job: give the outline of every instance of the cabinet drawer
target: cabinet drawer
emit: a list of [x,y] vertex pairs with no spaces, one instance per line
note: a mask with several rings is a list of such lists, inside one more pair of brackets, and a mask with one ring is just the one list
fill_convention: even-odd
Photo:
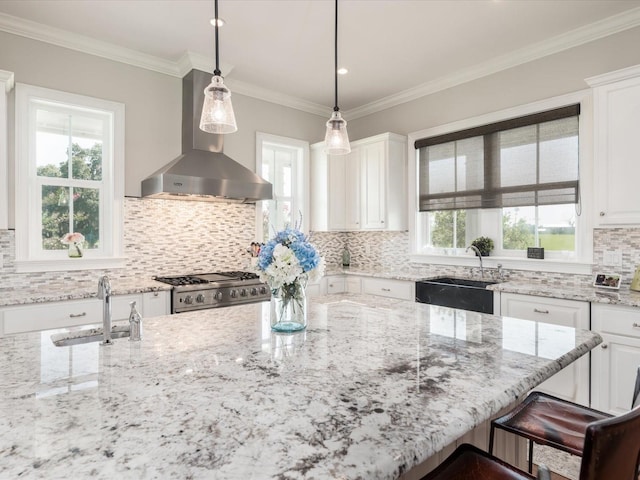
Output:
[[501,315],[506,316],[550,323],[584,329],[589,329],[589,303],[579,301],[549,298],[507,293],[501,293]]
[[327,294],[341,293],[345,293],[345,277],[327,277]]
[[142,308],[139,310],[144,317],[152,317],[166,315],[170,314],[170,295],[168,291],[157,291],[153,292],[148,292],[143,294],[142,304]]
[[592,304],[592,329],[596,331],[640,338],[640,308],[615,305],[599,304]]
[[362,292],[366,294],[370,294],[413,301],[415,298],[415,283],[406,281],[374,278],[364,278],[362,281]]
[[7,308],[2,311],[4,322],[4,334],[10,334],[22,332],[35,331],[102,322],[102,304],[99,299],[45,303],[34,305],[27,305]]

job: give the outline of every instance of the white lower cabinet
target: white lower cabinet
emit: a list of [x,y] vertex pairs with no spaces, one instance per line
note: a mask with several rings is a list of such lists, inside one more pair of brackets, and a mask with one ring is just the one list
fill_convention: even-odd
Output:
[[592,307],[592,329],[602,336],[604,342],[592,350],[592,383],[591,387],[592,407],[616,415],[629,411],[631,405],[637,370],[640,365],[640,308],[594,303]]
[[[533,320],[563,327],[560,331],[550,332],[554,335],[575,335],[572,329],[589,329],[590,323],[590,304],[586,302],[533,296],[501,292],[500,296],[501,300],[500,315],[528,320]],[[540,385],[535,389],[587,406],[589,405],[589,355],[587,354],[571,364]],[[554,352],[549,352],[549,358],[556,358]],[[537,352],[541,356],[545,356],[544,352]],[[545,334],[541,330],[540,335]]]
[[347,275],[345,280],[345,284],[346,292],[349,293],[359,294],[362,293],[362,281],[361,277],[357,276]]
[[365,277],[362,280],[362,293],[376,295],[405,300],[414,301],[415,299],[415,282],[401,280]]
[[24,332],[35,331],[101,322],[102,316],[102,304],[100,300],[95,299],[77,300],[23,305],[0,308],[0,316],[3,321],[3,335]]
[[344,276],[332,276],[327,278],[327,294],[345,293],[345,280]]
[[155,291],[153,292],[146,292],[142,294],[142,304],[138,309],[144,317],[153,317],[171,314],[171,296],[170,291]]
[[[91,324],[98,324],[102,323],[103,305],[102,300],[95,298],[88,299],[18,305],[0,308],[0,334],[3,335]],[[143,293],[127,295],[113,295],[112,300],[112,321],[123,321],[128,320],[130,312],[130,302],[135,301],[139,313],[144,317],[149,317],[170,314],[170,291],[164,291]]]

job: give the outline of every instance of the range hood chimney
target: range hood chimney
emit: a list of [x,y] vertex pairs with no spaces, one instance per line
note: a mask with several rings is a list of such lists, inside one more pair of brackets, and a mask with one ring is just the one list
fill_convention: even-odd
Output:
[[182,103],[182,154],[161,169],[142,181],[142,197],[205,201],[222,201],[252,203],[272,198],[272,185],[250,170],[223,153],[223,136],[208,133],[198,129],[204,97],[204,89],[210,82],[210,74],[193,69],[183,78]]

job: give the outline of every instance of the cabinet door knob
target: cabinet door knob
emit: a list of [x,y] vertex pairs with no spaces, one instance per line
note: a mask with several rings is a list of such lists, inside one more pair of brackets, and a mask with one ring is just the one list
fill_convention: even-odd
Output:
[[603,349],[607,349],[608,347],[608,345],[606,344],[602,344],[601,347]]
[[633,328],[640,328],[640,324],[639,324],[636,322],[635,321],[632,325]]
[[534,307],[534,312],[537,313],[545,314],[549,314],[549,310],[544,309],[546,310],[535,308]]
[[69,314],[70,319],[71,318],[74,318],[86,316],[86,312],[83,312],[79,314]]
[[600,213],[599,211],[599,215],[602,217],[605,216],[605,212],[601,211]]

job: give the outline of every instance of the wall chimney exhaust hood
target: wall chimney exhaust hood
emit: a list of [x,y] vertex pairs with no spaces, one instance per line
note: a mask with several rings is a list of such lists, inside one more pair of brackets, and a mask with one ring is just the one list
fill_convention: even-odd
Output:
[[272,185],[250,170],[223,153],[223,136],[204,132],[199,129],[200,115],[204,97],[204,89],[210,82],[211,75],[194,69],[183,78],[182,141],[182,154],[161,169],[142,181],[142,197],[203,201],[222,201],[252,203],[272,198]]

